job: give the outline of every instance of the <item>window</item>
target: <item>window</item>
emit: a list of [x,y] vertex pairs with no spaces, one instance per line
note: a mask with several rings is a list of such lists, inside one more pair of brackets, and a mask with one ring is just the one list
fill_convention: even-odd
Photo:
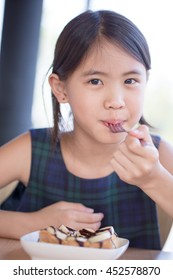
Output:
[[2,30],[3,24],[3,20],[4,8],[5,0],[1,0],[0,3],[0,45],[1,43]]

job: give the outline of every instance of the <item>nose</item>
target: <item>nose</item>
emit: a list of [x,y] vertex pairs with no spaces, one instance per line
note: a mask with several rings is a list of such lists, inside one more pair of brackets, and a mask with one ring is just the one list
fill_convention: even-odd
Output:
[[121,109],[125,107],[124,95],[122,91],[123,90],[117,89],[114,88],[113,90],[109,90],[109,94],[106,94],[106,97],[104,103],[104,107],[107,109],[112,109],[116,110],[117,109]]

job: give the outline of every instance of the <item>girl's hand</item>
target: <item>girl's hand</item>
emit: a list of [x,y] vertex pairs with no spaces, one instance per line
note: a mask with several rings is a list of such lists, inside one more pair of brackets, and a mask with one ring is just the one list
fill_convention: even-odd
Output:
[[153,143],[147,127],[145,125],[141,125],[138,129],[133,131],[129,132],[124,142],[120,145],[119,149],[115,152],[111,161],[112,167],[122,180],[130,184],[136,185],[142,188],[145,188],[145,184],[152,178],[156,175],[159,169],[159,154]]
[[37,220],[42,220],[44,224],[45,225],[41,228],[46,227],[51,225],[57,227],[58,227],[62,224],[69,227],[76,229],[89,228],[96,230],[100,227],[101,223],[101,221],[103,218],[103,214],[101,213],[94,213],[94,210],[83,205],[79,203],[64,202],[62,201],[53,204],[42,209],[36,212],[37,218]]

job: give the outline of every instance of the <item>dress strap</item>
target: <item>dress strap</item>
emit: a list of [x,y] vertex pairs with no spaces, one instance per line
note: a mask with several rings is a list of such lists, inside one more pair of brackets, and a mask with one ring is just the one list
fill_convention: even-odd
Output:
[[153,143],[158,150],[159,148],[159,146],[161,141],[161,137],[157,135],[151,135],[153,142]]

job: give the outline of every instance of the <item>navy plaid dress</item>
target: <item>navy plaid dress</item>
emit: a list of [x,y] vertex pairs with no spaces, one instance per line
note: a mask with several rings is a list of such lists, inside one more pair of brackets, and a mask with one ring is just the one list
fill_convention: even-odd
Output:
[[[50,133],[48,129],[34,129],[30,131],[32,140],[32,160],[30,178],[27,188],[20,183],[10,197],[1,205],[1,209],[28,212],[35,211],[51,204],[59,201],[78,202],[92,208],[97,212],[104,212],[104,217],[101,227],[112,225],[119,236],[130,240],[130,246],[135,247],[153,249],[160,249],[159,229],[158,227],[156,205],[148,196],[137,187],[126,183],[121,180],[115,172],[110,175],[99,179],[84,179],[73,175],[67,170],[60,149],[60,143],[57,143],[56,149],[52,150]],[[157,135],[152,137],[155,144],[158,147],[160,139]]]

